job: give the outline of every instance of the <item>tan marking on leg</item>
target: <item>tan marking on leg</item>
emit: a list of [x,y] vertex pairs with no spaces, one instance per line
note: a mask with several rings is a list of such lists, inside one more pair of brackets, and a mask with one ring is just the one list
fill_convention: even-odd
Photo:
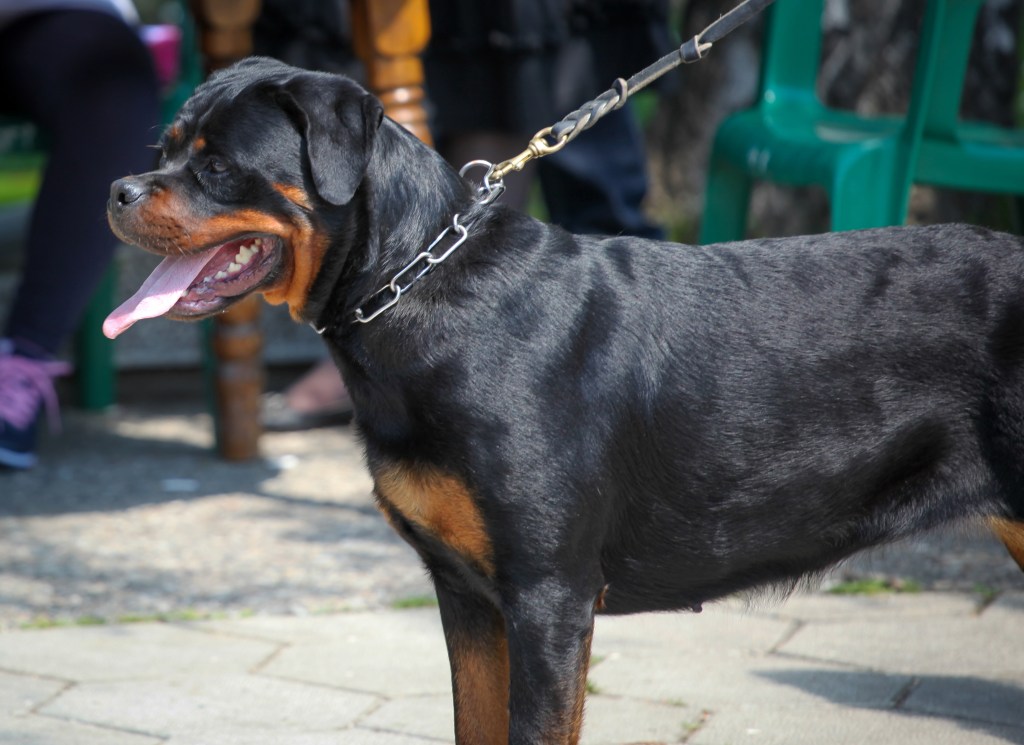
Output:
[[411,522],[416,524],[474,564],[490,577],[494,574],[492,545],[478,506],[466,485],[456,478],[439,472],[433,468],[392,465],[376,474],[377,494]]
[[593,634],[593,627],[592,625],[582,648],[578,665],[577,687],[575,693],[576,697],[571,718],[571,727],[566,740],[567,745],[577,745],[581,736],[584,714],[587,683],[591,653],[591,645]]
[[1024,570],[1024,521],[1014,521],[998,518],[989,518],[989,525],[998,538],[1002,541],[1017,564]]
[[450,646],[456,718],[455,727],[457,742],[487,745],[506,745],[508,741],[509,723],[509,662],[507,638],[499,616],[500,628],[495,628],[492,637],[464,640]]

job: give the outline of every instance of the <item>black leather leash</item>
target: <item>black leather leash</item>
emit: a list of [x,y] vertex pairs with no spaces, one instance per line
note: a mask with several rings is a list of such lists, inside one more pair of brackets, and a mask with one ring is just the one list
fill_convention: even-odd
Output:
[[567,115],[559,122],[538,132],[531,141],[527,149],[518,155],[492,167],[484,178],[486,190],[491,191],[512,171],[519,171],[531,160],[556,152],[611,111],[622,107],[631,95],[643,89],[666,73],[685,63],[692,63],[701,60],[716,42],[759,13],[775,0],[746,0],[676,49],[626,80],[619,77],[611,88]]

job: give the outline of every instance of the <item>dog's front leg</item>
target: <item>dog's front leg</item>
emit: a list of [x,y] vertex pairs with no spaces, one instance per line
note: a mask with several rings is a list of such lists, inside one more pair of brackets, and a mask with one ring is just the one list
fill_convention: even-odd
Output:
[[509,661],[505,623],[500,612],[489,599],[466,590],[451,589],[438,580],[435,587],[451,665],[455,714],[455,732],[458,745],[507,745],[509,728]]
[[505,616],[507,625],[510,666],[510,745],[576,745],[580,736],[593,630],[596,595],[582,592],[566,583],[551,579],[516,593],[506,600]]

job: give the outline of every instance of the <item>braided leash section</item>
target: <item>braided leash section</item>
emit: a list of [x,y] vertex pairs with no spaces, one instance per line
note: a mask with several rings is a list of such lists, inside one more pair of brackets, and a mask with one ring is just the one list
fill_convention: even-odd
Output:
[[528,161],[557,151],[588,129],[609,112],[623,106],[631,95],[643,89],[666,73],[682,64],[692,63],[701,60],[715,43],[760,12],[775,0],[745,0],[674,51],[666,55],[626,80],[619,77],[611,88],[567,115],[559,122],[537,133],[523,153],[494,167],[488,178],[497,183],[512,170],[520,170]]

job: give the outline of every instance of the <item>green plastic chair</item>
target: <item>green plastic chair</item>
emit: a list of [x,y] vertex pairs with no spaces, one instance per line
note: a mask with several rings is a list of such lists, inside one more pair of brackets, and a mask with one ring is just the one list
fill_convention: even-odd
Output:
[[[73,350],[80,407],[89,410],[99,410],[114,403],[116,373],[113,342],[102,334],[102,322],[113,309],[117,283],[117,268],[112,264],[103,276],[83,314],[75,336]],[[10,117],[0,117],[0,209],[30,202],[35,196],[46,157],[46,143],[36,128],[26,121]],[[163,121],[168,121],[203,78],[194,29],[182,5],[181,51],[178,75],[169,89],[165,91],[162,103]]]
[[759,100],[752,108],[727,117],[716,133],[709,165],[705,207],[700,239],[704,243],[743,239],[752,183],[761,180],[796,186],[817,185],[824,188],[830,200],[832,230],[844,230],[899,224],[905,221],[910,184],[915,171],[926,114],[940,68],[945,72],[949,62],[940,66],[937,61],[947,53],[943,46],[954,40],[969,47],[973,24],[961,25],[965,14],[975,15],[982,0],[930,0],[922,23],[910,102],[905,116],[865,116],[824,106],[815,89],[821,53],[823,0],[778,0],[769,10],[766,22]]
[[[969,34],[957,32],[945,32],[942,42],[942,53],[937,62],[936,73],[941,85],[936,86],[925,109],[923,132],[913,178],[914,182],[954,189],[1024,196],[1024,130],[999,127],[991,124],[961,120],[959,116],[971,38]],[[973,29],[976,23],[980,2],[959,2],[950,4],[947,26],[951,29]]]

